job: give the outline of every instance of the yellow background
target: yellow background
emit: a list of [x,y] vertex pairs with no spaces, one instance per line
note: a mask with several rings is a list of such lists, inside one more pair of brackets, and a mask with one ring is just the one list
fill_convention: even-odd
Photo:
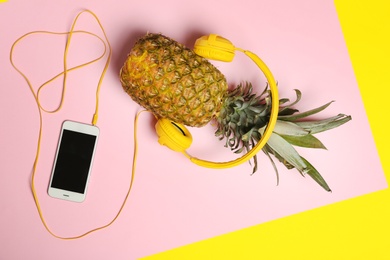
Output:
[[[390,191],[387,189],[359,197],[252,227],[176,249],[145,258],[147,259],[328,259],[390,259]],[[390,173],[390,157],[387,125],[389,109],[390,85],[390,1],[386,0],[379,1],[347,0],[336,0],[335,4],[353,66],[362,95],[382,164],[388,181]]]

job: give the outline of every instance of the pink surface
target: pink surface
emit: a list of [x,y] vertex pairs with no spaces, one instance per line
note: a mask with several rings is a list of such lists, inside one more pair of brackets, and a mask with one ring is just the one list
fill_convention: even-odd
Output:
[[[2,109],[0,116],[0,179],[0,233],[0,259],[131,259],[135,259],[236,230],[382,189],[387,187],[333,4],[329,1],[245,1],[230,5],[220,1],[197,1],[185,3],[175,0],[152,3],[148,1],[50,1],[12,1],[0,4],[0,102]],[[66,119],[90,122],[94,107],[94,93],[103,62],[72,72],[69,76],[68,89],[63,110],[55,115],[45,114],[41,156],[36,179],[37,189],[45,218],[54,232],[63,236],[74,236],[109,222],[119,209],[128,187],[132,165],[134,117],[139,107],[123,92],[118,79],[118,72],[136,38],[148,32],[161,32],[191,47],[196,38],[204,34],[217,33],[231,40],[235,45],[255,52],[267,62],[279,83],[281,96],[293,98],[296,87],[304,93],[299,109],[303,110],[316,107],[332,100],[336,101],[321,115],[330,116],[340,113],[352,114],[353,120],[340,128],[318,135],[329,150],[299,150],[325,177],[333,192],[328,194],[309,178],[303,178],[295,171],[289,171],[279,166],[281,182],[276,187],[276,178],[268,159],[260,153],[259,160],[260,170],[252,176],[249,163],[225,171],[202,168],[190,163],[186,158],[158,145],[151,115],[143,114],[139,125],[139,156],[134,187],[127,205],[116,223],[107,229],[75,241],[64,241],[54,238],[47,233],[40,221],[29,186],[38,133],[38,112],[32,96],[25,82],[10,65],[9,54],[12,43],[23,34],[36,30],[67,31],[76,14],[83,9],[90,9],[98,15],[104,25],[113,48],[113,58],[101,92],[100,117],[98,123],[101,133],[87,199],[82,205],[50,198],[46,192],[61,123]],[[39,35],[26,39],[15,49],[15,62],[28,75],[35,87],[61,71],[65,37]],[[212,125],[192,130],[195,141],[189,152],[203,159],[222,161],[233,158],[230,152],[214,137]],[[231,64],[215,63],[233,85],[248,80],[257,84],[260,92],[265,81],[248,59],[239,54]],[[102,50],[101,44],[90,37],[75,35],[70,52],[70,65],[76,65],[99,55]],[[61,84],[60,79],[43,91],[42,100],[46,106],[53,107],[58,103]],[[76,28],[101,33],[91,17],[84,16]]]

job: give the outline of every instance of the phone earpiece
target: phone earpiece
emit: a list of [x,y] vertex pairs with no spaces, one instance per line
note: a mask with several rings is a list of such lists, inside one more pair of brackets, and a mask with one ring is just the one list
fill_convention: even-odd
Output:
[[189,148],[192,142],[192,135],[184,125],[177,123],[167,119],[159,119],[155,126],[157,134],[159,137],[158,142],[162,145],[166,146],[174,151],[183,152],[188,148]]
[[199,55],[205,58],[209,59],[222,61],[229,62],[233,60],[236,48],[230,41],[222,37],[215,34],[211,34],[207,36],[203,36],[196,40],[194,47],[194,52]]

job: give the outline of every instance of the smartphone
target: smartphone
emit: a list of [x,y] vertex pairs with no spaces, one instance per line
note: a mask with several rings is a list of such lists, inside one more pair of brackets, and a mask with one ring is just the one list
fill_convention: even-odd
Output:
[[65,121],[62,126],[51,176],[48,193],[51,197],[77,202],[81,202],[85,200],[89,178],[90,176],[98,138],[99,134],[99,128],[91,125],[70,121]]

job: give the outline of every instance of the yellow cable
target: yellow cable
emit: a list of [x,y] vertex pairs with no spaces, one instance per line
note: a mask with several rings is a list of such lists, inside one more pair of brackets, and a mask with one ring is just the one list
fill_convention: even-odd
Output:
[[[134,147],[133,166],[129,188],[121,207],[115,217],[107,224],[89,231],[81,235],[70,237],[62,237],[53,233],[48,226],[44,218],[36,191],[35,186],[35,176],[41,147],[42,132],[43,126],[42,111],[49,113],[57,113],[62,107],[64,100],[66,88],[67,76],[68,72],[84,67],[100,60],[107,54],[107,45],[109,50],[106,63],[99,80],[96,91],[96,100],[95,111],[91,124],[96,125],[98,117],[99,95],[101,86],[105,75],[108,69],[111,58],[112,52],[108,38],[100,21],[94,13],[88,10],[86,10],[79,13],[74,20],[69,32],[57,33],[59,32],[40,31],[36,31],[28,33],[22,36],[15,41],[11,48],[10,55],[10,61],[15,70],[24,78],[30,89],[33,95],[38,108],[40,124],[36,151],[31,178],[31,188],[34,199],[41,221],[48,232],[56,238],[67,240],[77,239],[99,230],[103,229],[111,225],[119,216],[122,211],[129,196],[133,183],[134,178],[137,153],[136,126],[134,132]],[[19,42],[32,34],[68,35],[64,54],[63,71],[41,85],[35,93],[31,83],[27,76],[14,64],[13,55],[15,47]],[[74,33],[84,33],[98,38],[104,44],[104,51],[102,55],[93,60],[71,68],[68,68],[67,63],[67,58],[71,39]],[[41,90],[50,83],[61,76],[63,76],[63,86],[60,103],[56,109],[50,110],[45,109],[41,104],[39,96]],[[98,23],[105,37],[105,41],[100,37],[95,34],[85,31],[75,31],[74,29],[79,18],[84,13],[88,13],[92,15]],[[138,118],[140,113],[137,113],[135,120],[135,126],[138,122]]]
[[[59,32],[41,31],[33,31],[35,32],[30,32],[22,36],[15,41],[11,48],[10,57],[11,64],[18,73],[24,78],[28,85],[34,97],[39,109],[47,113],[55,113],[59,111],[62,107],[64,99],[66,87],[66,83],[63,87],[59,106],[55,109],[51,110],[46,109],[41,105],[39,95],[43,88],[57,79],[61,76],[67,77],[67,72],[69,72],[86,66],[96,62],[104,57],[107,51],[107,47],[104,41],[100,37],[95,34],[85,31],[75,31],[72,33],[81,33],[88,34],[97,38],[103,43],[104,47],[104,51],[101,56],[95,59],[80,65],[67,69],[53,77],[44,83],[38,88],[37,93],[35,93],[31,83],[25,74],[20,70],[16,66],[13,61],[13,56],[14,50],[17,44],[25,38],[31,35],[36,34],[40,34],[63,35],[69,35],[70,32],[65,32],[57,33]],[[67,59],[67,56],[64,56],[64,59]]]

